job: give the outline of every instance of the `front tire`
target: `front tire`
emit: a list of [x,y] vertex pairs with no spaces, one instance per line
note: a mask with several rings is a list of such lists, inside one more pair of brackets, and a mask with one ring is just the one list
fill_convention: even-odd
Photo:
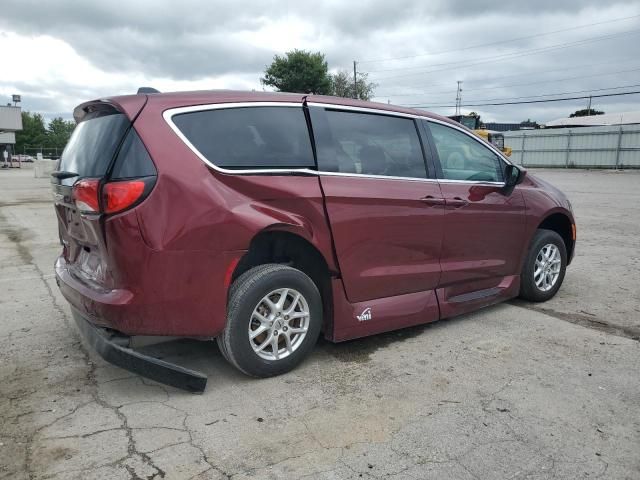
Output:
[[221,352],[230,363],[247,375],[258,377],[267,377],[281,374],[291,370],[307,356],[314,346],[320,333],[323,315],[321,296],[315,284],[304,272],[288,266],[277,264],[265,264],[251,269],[240,276],[231,286],[228,303],[227,324],[225,330],[217,339]]
[[567,258],[566,246],[559,234],[554,231],[543,229],[539,229],[534,236],[525,263],[521,276],[520,298],[534,302],[542,302],[551,299],[558,291],[563,281],[566,272]]

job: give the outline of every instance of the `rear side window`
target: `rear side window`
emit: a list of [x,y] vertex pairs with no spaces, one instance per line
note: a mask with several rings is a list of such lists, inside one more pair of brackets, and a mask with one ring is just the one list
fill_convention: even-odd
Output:
[[57,169],[76,173],[78,177],[66,179],[62,183],[72,185],[78,178],[89,177],[100,177],[105,174],[114,155],[130,123],[125,114],[116,113],[112,114],[92,116],[88,115],[84,120],[77,125],[63,152]]
[[290,107],[244,107],[241,108],[218,109],[179,114],[172,117],[174,123],[192,145],[211,163],[219,167],[230,169],[277,168],[316,168],[305,117],[302,108]]
[[136,178],[156,175],[156,169],[143,143],[134,128],[131,128],[127,134],[125,139],[120,149],[111,174],[111,179],[117,179]]
[[412,119],[382,115],[326,110],[326,125],[322,125],[316,130],[316,115],[314,115],[314,130],[316,137],[319,167],[321,171],[416,178],[427,178],[426,167],[415,123]]

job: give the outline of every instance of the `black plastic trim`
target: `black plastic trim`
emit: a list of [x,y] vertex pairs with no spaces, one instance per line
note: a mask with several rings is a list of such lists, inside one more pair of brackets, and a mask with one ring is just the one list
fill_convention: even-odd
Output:
[[499,287],[493,287],[491,288],[485,289],[467,293],[455,296],[448,299],[449,303],[462,303],[470,301],[477,300],[484,298],[489,297],[496,295],[502,291],[503,289]]
[[436,180],[437,178],[431,145],[431,141],[429,135],[425,130],[424,123],[421,119],[414,119],[415,124],[418,134],[427,173],[428,179]]
[[77,325],[85,340],[105,361],[122,368],[158,382],[191,392],[202,392],[206,389],[207,378],[205,374],[176,365],[141,353],[122,345],[128,343],[128,337],[118,336],[110,333],[105,329],[95,326],[88,321],[76,310],[72,309],[73,315]]
[[440,162],[439,155],[435,146],[435,142],[433,137],[427,120],[422,119],[421,124],[427,140],[431,154],[430,157],[432,167],[435,171],[435,178],[439,179],[443,179],[443,173]]
[[139,94],[150,94],[159,93],[161,92],[152,87],[139,87],[136,93]]

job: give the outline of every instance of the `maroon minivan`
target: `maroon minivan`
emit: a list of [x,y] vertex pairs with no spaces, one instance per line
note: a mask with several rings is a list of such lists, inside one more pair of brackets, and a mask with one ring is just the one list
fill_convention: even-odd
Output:
[[337,342],[454,316],[518,296],[531,301],[545,301],[557,293],[574,252],[576,230],[570,202],[560,191],[509,162],[500,151],[452,120],[422,111],[342,98],[297,94],[210,91],[165,94],[144,92],[87,102],[74,109],[77,126],[52,178],[62,251],[55,265],[58,285],[70,304],[82,333],[106,360],[164,383],[191,390],[205,389],[206,375],[145,355],[129,347],[134,336],[185,337],[216,341],[227,360],[247,375],[263,377],[287,372],[311,351],[320,333],[329,340]]

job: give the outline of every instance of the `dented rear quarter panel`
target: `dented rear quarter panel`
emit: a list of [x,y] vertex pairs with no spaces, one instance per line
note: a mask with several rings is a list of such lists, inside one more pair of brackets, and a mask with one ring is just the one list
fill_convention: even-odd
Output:
[[[226,251],[247,249],[253,237],[264,229],[280,229],[296,233],[310,242],[324,255],[330,268],[335,268],[328,225],[324,214],[323,197],[317,176],[262,175],[231,175],[218,172],[205,165],[171,129],[162,116],[163,111],[174,106],[149,102],[136,123],[137,130],[158,169],[158,179],[150,202],[143,203],[137,208],[138,217],[143,235],[150,248],[158,250],[211,250]],[[163,142],[154,141],[158,137],[163,138]]]

